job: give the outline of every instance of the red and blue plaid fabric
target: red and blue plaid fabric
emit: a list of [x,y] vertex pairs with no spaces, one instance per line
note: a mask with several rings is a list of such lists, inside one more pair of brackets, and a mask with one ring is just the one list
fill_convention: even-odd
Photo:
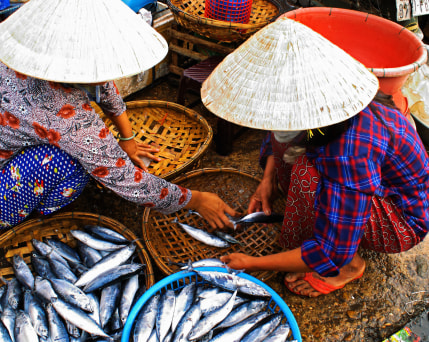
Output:
[[[429,170],[428,157],[420,138],[412,125],[400,112],[386,107],[373,102],[373,107],[384,122],[380,121],[369,107],[351,119],[349,129],[336,140],[306,154],[318,171],[321,177],[316,190],[314,207],[315,215],[313,236],[302,243],[302,257],[307,265],[323,276],[333,276],[338,274],[338,268],[350,262],[358,248],[366,225],[370,217],[373,197],[390,198],[392,202],[402,213],[412,230],[422,239],[427,234],[429,219],[429,204],[427,196],[429,189]],[[261,165],[268,154],[273,153],[270,138],[266,138],[261,149]]]

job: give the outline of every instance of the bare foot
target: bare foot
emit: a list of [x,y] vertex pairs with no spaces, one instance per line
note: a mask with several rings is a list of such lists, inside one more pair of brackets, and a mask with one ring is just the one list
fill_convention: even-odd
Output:
[[288,273],[285,277],[284,282],[288,289],[294,293],[310,297],[316,297],[323,294],[326,294],[343,287],[350,282],[361,277],[365,269],[365,261],[356,253],[354,257],[350,263],[340,269],[340,274],[335,277],[321,277],[316,272],[302,273]]

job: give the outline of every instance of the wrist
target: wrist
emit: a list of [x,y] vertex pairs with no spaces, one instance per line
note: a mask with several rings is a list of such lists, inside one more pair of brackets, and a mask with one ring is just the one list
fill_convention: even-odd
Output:
[[123,137],[119,132],[116,137],[116,138],[121,141],[126,141],[133,140],[136,136],[136,132],[133,131],[131,136]]

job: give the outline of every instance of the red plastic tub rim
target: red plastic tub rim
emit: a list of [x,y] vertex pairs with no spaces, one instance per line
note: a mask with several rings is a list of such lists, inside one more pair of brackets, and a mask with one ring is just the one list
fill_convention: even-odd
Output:
[[[286,12],[283,16],[297,21],[311,28],[347,52],[362,63],[373,73],[378,77],[395,77],[409,75],[426,63],[428,57],[428,53],[423,43],[410,31],[397,23],[381,17],[363,12],[339,8],[319,7],[309,7]],[[379,36],[380,32],[371,32],[371,29],[376,27],[381,29],[385,35],[379,44],[386,44],[396,41],[399,43],[405,42],[409,47],[410,56],[413,60],[404,65],[393,67],[376,67],[369,65],[368,60],[363,60],[362,56],[354,56],[355,51],[347,51],[358,36],[347,36],[347,34],[358,34],[362,35],[363,30],[369,35],[365,36],[369,38]],[[349,27],[330,32],[325,31],[339,24],[349,25]],[[398,54],[392,58],[404,58]],[[393,57],[387,50],[388,57]],[[374,51],[368,47],[367,52]],[[371,44],[371,38],[366,41]],[[328,36],[334,32],[335,36]],[[337,22],[331,20],[335,18]]]

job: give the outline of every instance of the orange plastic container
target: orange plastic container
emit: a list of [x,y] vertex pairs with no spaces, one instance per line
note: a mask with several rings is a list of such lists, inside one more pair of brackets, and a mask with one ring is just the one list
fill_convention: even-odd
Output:
[[387,94],[392,95],[395,102],[399,109],[405,114],[408,110],[408,105],[406,99],[402,94],[401,89],[409,75],[425,63],[427,59],[427,51],[423,44],[413,33],[396,23],[381,17],[358,11],[338,8],[318,7],[309,7],[287,12],[284,16],[298,21],[314,30],[348,53],[363,64],[379,78],[380,90]]

